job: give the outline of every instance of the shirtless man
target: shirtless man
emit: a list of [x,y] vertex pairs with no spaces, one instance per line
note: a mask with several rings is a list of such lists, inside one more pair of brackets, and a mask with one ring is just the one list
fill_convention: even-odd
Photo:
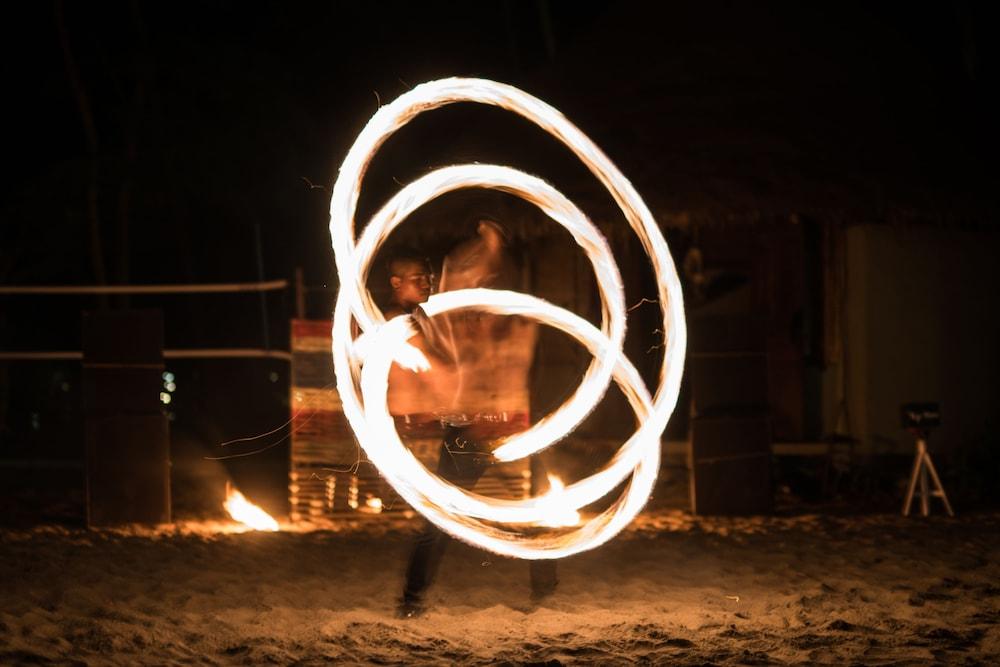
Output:
[[[401,377],[406,371],[399,370],[398,380],[412,383],[391,388],[390,396],[397,391],[424,391],[420,401],[438,403],[437,413],[444,430],[438,458],[437,476],[463,488],[471,489],[492,463],[492,445],[498,439],[529,427],[529,403],[528,380],[537,334],[536,325],[521,318],[498,316],[469,311],[446,315],[444,321],[428,329],[431,338],[439,337],[447,342],[449,362],[442,363],[444,375],[417,379]],[[513,273],[506,247],[505,233],[495,222],[480,221],[475,238],[461,244],[447,255],[442,272],[441,291],[480,287],[505,288]],[[397,612],[402,619],[417,616],[424,612],[424,595],[434,579],[450,537],[430,522],[426,522],[410,557],[403,594]],[[531,565],[532,598],[539,599],[553,592],[556,585],[555,561],[532,561]],[[405,269],[401,268],[390,279],[394,289],[394,299],[398,304],[404,299]],[[396,405],[400,408],[414,406],[401,396]],[[443,387],[452,387],[450,401]],[[414,386],[414,381],[427,383],[422,387]]]
[[[433,338],[428,336],[416,336],[408,342],[422,351],[432,364],[432,373],[414,373],[395,364],[390,367],[388,402],[389,411],[406,434],[412,437],[439,437],[440,427],[439,414],[451,405],[454,382],[454,365],[439,348],[432,345]],[[391,303],[383,315],[387,320],[403,314],[412,314],[434,292],[434,275],[428,260],[409,251],[393,257],[388,264],[392,292]],[[430,335],[436,329],[428,329]]]

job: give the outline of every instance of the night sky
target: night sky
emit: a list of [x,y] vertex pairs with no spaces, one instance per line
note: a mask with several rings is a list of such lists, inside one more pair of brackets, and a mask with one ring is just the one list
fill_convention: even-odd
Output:
[[[481,75],[519,85],[564,109],[640,184],[645,171],[677,171],[675,155],[663,155],[659,165],[632,156],[628,122],[643,122],[649,144],[672,136],[671,113],[683,99],[701,99],[675,115],[675,125],[707,133],[683,115],[717,115],[719,127],[776,130],[769,122],[797,119],[785,132],[818,160],[828,158],[819,132],[846,122],[850,131],[889,127],[895,136],[881,144],[914,153],[931,167],[942,152],[961,155],[963,165],[989,163],[996,147],[996,14],[983,3],[882,4],[868,11],[851,3],[829,3],[807,11],[791,3],[719,3],[698,10],[690,3],[481,2],[477,3],[264,3],[250,8],[231,3],[103,3],[95,5],[33,3],[7,12],[4,63],[7,172],[3,195],[2,280],[11,284],[90,283],[98,281],[87,234],[87,184],[96,176],[105,278],[110,283],[255,280],[254,225],[262,229],[265,277],[288,277],[295,266],[305,266],[310,283],[324,282],[332,270],[325,234],[327,192],[308,183],[329,187],[351,140],[377,106],[423,80],[450,75]],[[472,131],[446,122],[422,124],[374,171],[369,206],[377,205],[396,180],[463,156],[461,137]],[[698,133],[694,139],[727,170],[728,156],[716,154],[733,136],[710,140]],[[740,120],[740,103],[755,96],[760,117]]]
[[[525,1],[521,2],[25,3],[4,11],[3,65],[6,173],[0,199],[0,282],[12,285],[236,282],[289,277],[302,266],[308,285],[333,286],[326,213],[336,169],[358,131],[377,108],[419,82],[450,75],[484,76],[517,85],[562,109],[631,177],[664,225],[688,210],[722,218],[866,210],[878,221],[912,209],[951,224],[995,224],[978,213],[991,209],[998,141],[996,10],[987,2],[877,3],[609,3]],[[606,197],[546,137],[493,109],[436,111],[390,142],[369,173],[360,207],[362,218],[402,184],[435,167],[459,161],[496,159],[544,176],[601,217],[610,209]],[[269,331],[263,332],[258,297],[132,298],[127,304],[164,307],[168,347],[271,346],[287,349],[287,321],[294,305],[288,293],[266,297]],[[284,366],[222,371],[226,384],[261,385],[246,397],[220,391],[203,368],[199,404],[223,415],[191,437],[207,444],[269,429],[288,416]],[[59,297],[35,300],[0,296],[0,349],[79,349],[79,312],[98,301]],[[71,410],[52,406],[54,388],[78,376],[56,364],[6,369],[2,457],[29,452],[36,415]],[[317,293],[309,303],[311,316],[328,313],[330,294]]]

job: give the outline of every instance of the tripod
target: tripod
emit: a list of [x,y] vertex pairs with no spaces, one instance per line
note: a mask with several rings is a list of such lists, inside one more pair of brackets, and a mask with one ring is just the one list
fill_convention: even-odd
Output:
[[[953,517],[954,513],[948,499],[927,448],[927,432],[923,430],[916,431],[917,437],[916,445],[917,449],[907,494],[902,511],[903,516],[909,515],[915,491],[919,480],[920,490],[921,514],[925,517],[929,515],[929,501],[932,496],[941,498],[949,516]],[[928,475],[936,488],[930,491]]]

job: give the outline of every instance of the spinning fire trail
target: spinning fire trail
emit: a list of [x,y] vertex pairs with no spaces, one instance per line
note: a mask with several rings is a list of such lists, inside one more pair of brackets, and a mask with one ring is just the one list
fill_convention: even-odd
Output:
[[[531,559],[560,558],[595,547],[611,539],[638,514],[653,488],[659,467],[660,436],[676,403],[687,342],[680,282],[665,241],[652,216],[634,188],[595,144],[553,107],[511,86],[480,79],[451,78],[422,84],[377,111],[359,135],[343,163],[332,194],[330,229],[340,284],[333,320],[333,361],[344,412],[358,440],[372,462],[407,502],[444,530],[472,544],[508,556]],[[399,316],[387,323],[365,287],[372,259],[388,235],[414,210],[446,192],[469,187],[491,188],[515,195],[533,204],[568,230],[593,265],[602,304],[601,329],[572,313],[532,296],[503,290],[467,289],[432,295],[422,307],[428,317],[462,309],[525,317],[561,330],[584,345],[594,357],[574,394],[559,408],[527,430],[503,440],[493,454],[498,460],[511,461],[536,453],[558,441],[579,425],[603,396],[613,378],[636,412],[638,428],[603,469],[558,491],[520,501],[489,498],[447,483],[428,471],[402,443],[386,405],[389,368],[394,361],[413,370],[426,370],[430,364],[420,351],[406,341],[418,332],[411,316]],[[355,244],[355,215],[361,182],[371,158],[386,139],[419,113],[456,102],[474,102],[498,106],[523,116],[565,144],[607,188],[642,243],[656,273],[665,349],[657,392],[651,397],[638,373],[622,352],[626,315],[621,277],[607,243],[591,221],[561,193],[534,176],[503,166],[474,164],[451,166],[431,172],[401,189],[370,221]],[[542,532],[525,527],[545,526],[549,517],[578,509],[604,496],[631,475],[623,493],[609,508],[581,525]],[[352,317],[364,333],[356,342],[351,335]]]

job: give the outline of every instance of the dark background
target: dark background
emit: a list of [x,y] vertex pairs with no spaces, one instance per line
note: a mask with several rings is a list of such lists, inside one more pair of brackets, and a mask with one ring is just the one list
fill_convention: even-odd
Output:
[[[594,139],[635,183],[679,248],[690,238],[689,220],[709,224],[796,212],[845,220],[853,215],[903,224],[993,226],[997,147],[997,10],[987,2],[875,3],[613,3],[538,1],[519,2],[28,3],[5,9],[2,64],[5,172],[0,199],[0,282],[8,285],[202,283],[288,278],[301,266],[309,286],[335,288],[326,214],[337,165],[376,107],[423,81],[451,75],[483,76],[517,85],[558,107]],[[80,311],[114,305],[163,307],[167,347],[288,347],[289,292],[256,295],[111,298],[0,296],[0,350],[74,350],[80,347]],[[496,110],[455,108],[424,116],[388,143],[364,182],[360,220],[402,184],[437,166],[472,159],[509,163],[549,179],[597,219],[613,215],[609,199],[552,140]],[[80,459],[80,365],[71,363],[11,362],[0,365],[0,461],[20,479],[37,478],[39,489],[75,484],[72,462]],[[277,361],[170,362],[177,379],[171,429],[178,458],[218,454],[220,443],[277,429],[288,416],[287,365]],[[235,475],[261,475],[281,498],[283,446],[227,463]],[[327,315],[333,292],[317,290],[308,299],[309,316]],[[243,452],[272,443],[267,438],[244,445]]]

